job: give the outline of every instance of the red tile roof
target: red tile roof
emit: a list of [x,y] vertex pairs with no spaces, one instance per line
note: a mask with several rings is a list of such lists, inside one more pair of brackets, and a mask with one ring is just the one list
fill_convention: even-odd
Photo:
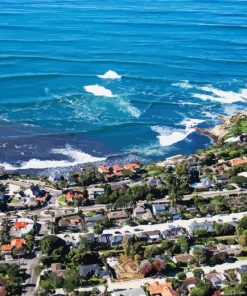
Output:
[[1,245],[1,250],[4,251],[10,251],[15,247],[9,244],[5,244],[7,245]]
[[135,170],[140,168],[140,165],[137,163],[131,163],[124,165],[124,169],[129,170]]
[[173,289],[171,284],[169,283],[164,283],[154,282],[156,283],[151,283],[147,286],[147,290],[149,291],[151,296],[154,295],[171,296],[178,296],[178,293]]
[[110,167],[105,165],[102,165],[98,167],[98,171],[101,173],[109,173],[110,171]]
[[233,166],[235,166],[247,163],[247,158],[245,157],[239,157],[241,158],[236,158],[231,160],[232,167]]
[[22,247],[22,244],[23,246],[26,242],[27,241],[23,238],[15,238],[11,240],[11,246],[18,248]]
[[113,170],[115,174],[116,172],[116,174],[122,171],[123,171],[124,167],[120,165],[117,165],[113,166]]
[[26,222],[16,222],[14,225],[15,228],[27,228],[25,227],[29,224]]

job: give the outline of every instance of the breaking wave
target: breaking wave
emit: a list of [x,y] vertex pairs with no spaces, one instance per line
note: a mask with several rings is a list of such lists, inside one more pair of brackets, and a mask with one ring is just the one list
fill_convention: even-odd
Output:
[[7,163],[2,163],[1,165],[5,167],[6,170],[18,170],[23,169],[21,170],[30,169],[40,169],[55,168],[70,167],[74,166],[93,162],[97,162],[104,161],[106,158],[95,157],[89,154],[83,152],[79,150],[74,149],[70,146],[68,145],[64,148],[53,149],[52,148],[51,153],[56,154],[58,154],[66,156],[70,160],[47,160],[31,159],[25,162],[21,163],[21,165],[17,166]]
[[113,98],[111,97],[116,97],[116,95],[113,95],[112,91],[103,87],[98,85],[99,84],[94,84],[96,85],[92,85],[84,86],[84,89],[88,92],[96,96],[110,97]]
[[[240,102],[247,102],[247,89],[242,89],[238,92],[230,91],[225,91],[217,88],[210,85],[208,85],[200,87],[201,86],[191,84],[189,81],[180,81],[182,82],[173,83],[172,86],[181,87],[179,88],[186,89],[192,89],[197,90],[197,92],[196,93],[192,93],[192,97],[200,99],[204,101],[213,101],[218,102],[222,104],[227,103],[225,104],[230,104]],[[198,92],[199,89],[200,92]]]
[[186,139],[188,135],[189,135],[195,131],[195,126],[196,126],[204,121],[204,120],[187,118],[180,122],[180,125],[184,125],[185,129],[184,130],[178,129],[173,129],[168,127],[156,126],[151,127],[152,131],[158,133],[157,139],[158,137],[161,146],[163,147],[167,147],[175,144]]
[[220,103],[224,103],[229,104],[239,102],[246,102],[247,100],[247,89],[243,89],[238,92],[229,91],[225,91],[215,88],[211,86],[206,86],[202,87],[195,87],[200,90],[201,90],[207,94],[196,93],[192,95],[193,97],[198,98],[202,100],[207,100],[216,101]]
[[122,76],[115,72],[111,70],[107,71],[105,74],[101,75],[98,75],[96,76],[102,79],[121,79]]

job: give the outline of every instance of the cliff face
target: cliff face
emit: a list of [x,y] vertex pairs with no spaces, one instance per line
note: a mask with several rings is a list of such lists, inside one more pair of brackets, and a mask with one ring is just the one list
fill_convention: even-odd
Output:
[[198,132],[209,136],[215,140],[221,139],[226,136],[229,131],[230,128],[233,127],[234,124],[241,119],[243,119],[247,120],[247,110],[245,110],[241,112],[231,116],[218,115],[222,121],[222,125],[218,125],[211,129],[206,129],[198,128],[196,129]]

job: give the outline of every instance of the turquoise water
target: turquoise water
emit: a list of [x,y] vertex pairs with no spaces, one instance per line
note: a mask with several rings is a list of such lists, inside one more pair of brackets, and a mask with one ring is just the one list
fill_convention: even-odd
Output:
[[[247,93],[246,81],[247,67],[246,51],[247,47],[247,1],[197,1],[189,0],[157,1],[145,0],[141,1],[127,0],[123,1],[45,0],[21,0],[17,1],[1,0],[0,5],[0,85],[1,92],[0,107],[0,162],[5,164],[8,169],[20,168],[24,169],[66,167],[72,164],[77,166],[86,162],[106,159],[111,162],[138,160],[147,161],[160,159],[177,153],[190,153],[209,144],[209,139],[194,132],[193,126],[209,127],[217,123],[216,113],[231,114],[246,107]],[[120,75],[121,79],[103,79],[97,76],[103,74],[110,69]],[[102,93],[108,96],[98,96]]]

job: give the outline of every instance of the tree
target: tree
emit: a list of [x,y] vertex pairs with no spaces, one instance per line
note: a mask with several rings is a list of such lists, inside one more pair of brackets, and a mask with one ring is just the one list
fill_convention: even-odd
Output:
[[245,230],[247,230],[247,215],[245,216],[239,221],[238,226],[238,230],[240,234]]
[[69,293],[70,292],[72,292],[79,286],[80,282],[80,276],[78,271],[76,270],[70,270],[65,273],[64,284],[63,286],[65,290]]
[[183,272],[179,272],[177,275],[178,280],[182,281],[186,279],[186,274]]
[[196,279],[201,280],[204,275],[204,273],[203,269],[199,268],[197,268],[193,270],[193,274]]
[[182,253],[184,253],[188,252],[189,246],[189,242],[187,237],[185,236],[180,236],[177,241],[177,245],[178,245]]
[[243,176],[234,176],[231,178],[231,182],[234,183],[235,183],[241,186],[242,185],[243,185],[247,183],[247,178]]
[[246,231],[242,232],[242,233],[238,238],[238,240],[239,244],[243,246],[244,247],[246,247],[247,245],[247,231]]
[[211,283],[208,281],[199,281],[195,286],[195,287],[190,290],[190,296],[211,296],[213,293],[213,291]]
[[49,264],[53,262],[62,262],[65,260],[65,256],[69,251],[69,247],[64,240],[54,235],[48,235],[41,240],[40,244],[43,254],[45,254],[44,261],[45,262]]

